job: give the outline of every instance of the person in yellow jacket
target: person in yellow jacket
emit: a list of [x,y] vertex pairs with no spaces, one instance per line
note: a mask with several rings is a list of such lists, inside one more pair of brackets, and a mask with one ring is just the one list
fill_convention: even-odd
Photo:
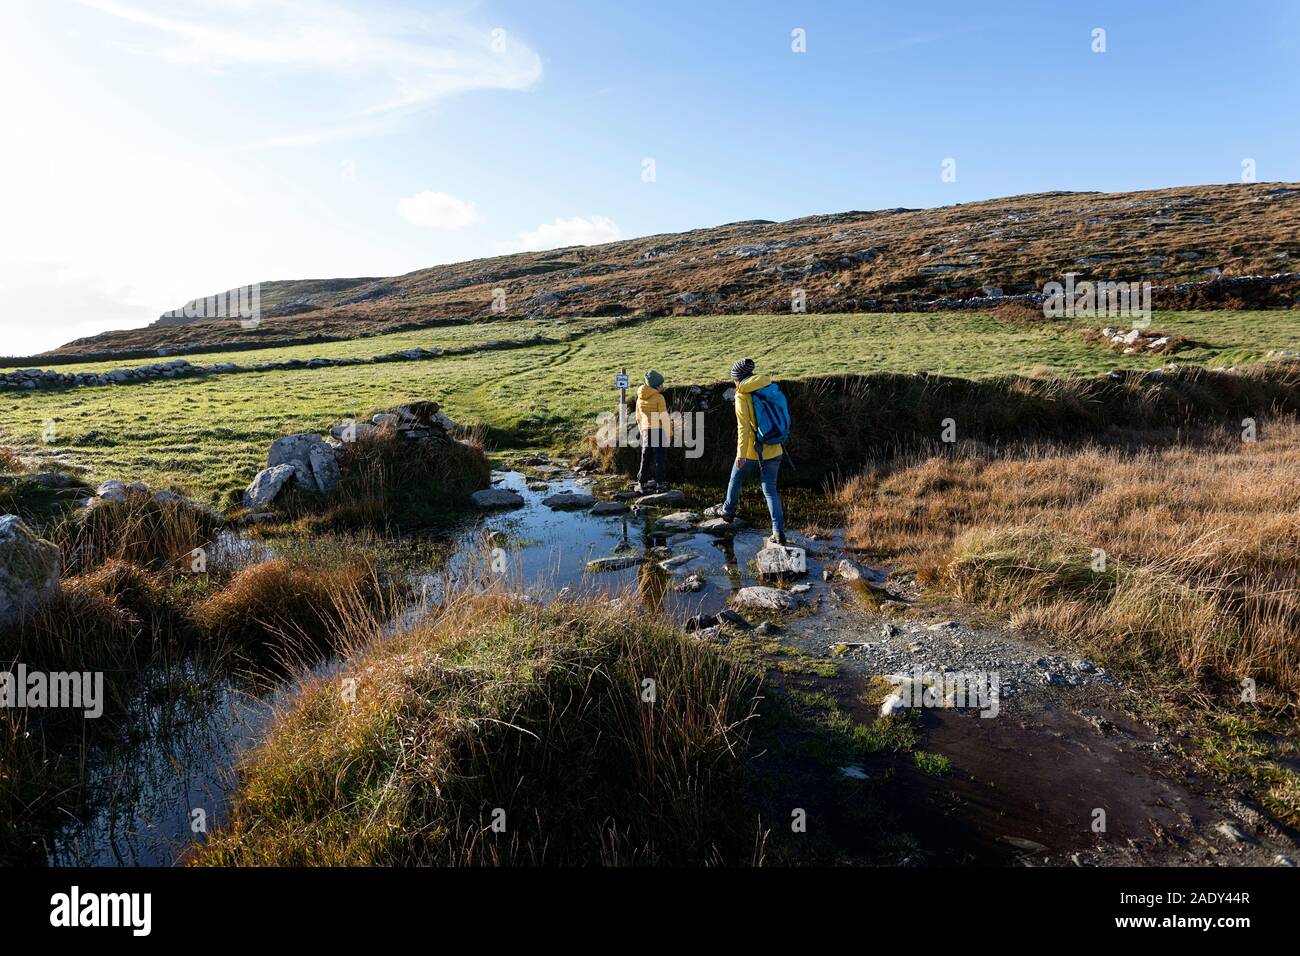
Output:
[[640,432],[641,454],[638,475],[639,491],[650,491],[666,486],[665,480],[667,451],[672,439],[672,423],[662,391],[665,378],[657,371],[652,369],[645,373],[645,384],[639,386],[635,409],[636,421]]
[[786,544],[782,503],[777,488],[777,477],[784,451],[781,445],[763,445],[760,463],[756,440],[757,428],[752,393],[771,384],[771,377],[765,374],[755,374],[754,359],[746,358],[733,363],[731,377],[735,386],[735,411],[737,423],[737,450],[724,503],[706,509],[705,514],[710,517],[721,517],[729,521],[734,520],[743,484],[748,477],[758,473],[772,524],[772,542],[782,545]]

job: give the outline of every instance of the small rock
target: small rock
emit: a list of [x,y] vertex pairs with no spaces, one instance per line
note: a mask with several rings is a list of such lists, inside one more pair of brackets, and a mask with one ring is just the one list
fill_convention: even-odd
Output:
[[752,626],[743,616],[732,610],[728,609],[723,609],[716,615],[718,623],[729,625],[738,629],[749,630]]
[[1250,842],[1249,838],[1233,821],[1222,821],[1214,828],[1218,833],[1234,843],[1239,843]]
[[765,621],[756,626],[755,633],[762,636],[771,636],[783,633],[783,628],[769,621]]
[[627,513],[630,509],[625,503],[613,501],[598,501],[591,510],[591,514],[596,515],[617,515]]
[[892,716],[901,712],[907,708],[907,704],[899,694],[895,693],[886,697],[882,703],[880,709],[880,716],[885,717]]
[[839,772],[844,778],[855,780],[868,780],[869,776],[861,766],[855,765],[847,765],[839,768]]
[[960,625],[957,621],[947,620],[929,625],[928,630],[935,631],[956,629],[960,627]]
[[687,576],[679,582],[673,585],[673,590],[677,592],[688,593],[698,592],[706,586],[706,583],[700,575],[692,574]]
[[901,629],[895,624],[888,622],[883,624],[881,633],[885,638],[897,636],[901,633]]

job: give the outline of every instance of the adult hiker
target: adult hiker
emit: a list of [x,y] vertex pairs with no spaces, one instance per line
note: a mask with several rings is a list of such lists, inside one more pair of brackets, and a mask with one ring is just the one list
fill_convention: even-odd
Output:
[[748,357],[735,362],[730,371],[735,387],[735,411],[737,423],[737,449],[725,501],[706,510],[706,516],[723,518],[729,522],[734,520],[744,481],[756,473],[759,477],[772,524],[771,544],[786,545],[783,510],[777,487],[777,478],[784,454],[783,444],[788,440],[790,421],[787,403],[778,386],[765,374],[755,374],[755,362]]
[[635,409],[636,420],[640,432],[641,452],[638,480],[639,491],[654,491],[666,486],[666,468],[667,450],[672,440],[672,423],[662,391],[665,378],[657,371],[652,369],[645,373],[645,383],[639,386]]

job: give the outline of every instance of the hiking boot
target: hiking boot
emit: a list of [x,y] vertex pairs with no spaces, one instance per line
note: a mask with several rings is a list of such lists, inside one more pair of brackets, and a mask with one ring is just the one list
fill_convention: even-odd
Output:
[[784,547],[787,545],[787,540],[784,532],[775,532],[769,537],[768,541],[769,545]]
[[718,504],[705,509],[703,513],[705,518],[723,518],[729,523],[733,522],[735,517],[734,514],[727,514],[724,509],[724,504]]

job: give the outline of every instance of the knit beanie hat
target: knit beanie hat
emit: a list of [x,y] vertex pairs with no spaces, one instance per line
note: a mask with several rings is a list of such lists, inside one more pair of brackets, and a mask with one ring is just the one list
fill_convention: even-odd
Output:
[[755,367],[755,361],[751,358],[745,358],[735,362],[731,368],[731,379],[741,381],[748,378],[754,373]]
[[656,389],[661,389],[664,383],[664,377],[656,370],[653,369],[646,372],[644,377],[647,384]]

